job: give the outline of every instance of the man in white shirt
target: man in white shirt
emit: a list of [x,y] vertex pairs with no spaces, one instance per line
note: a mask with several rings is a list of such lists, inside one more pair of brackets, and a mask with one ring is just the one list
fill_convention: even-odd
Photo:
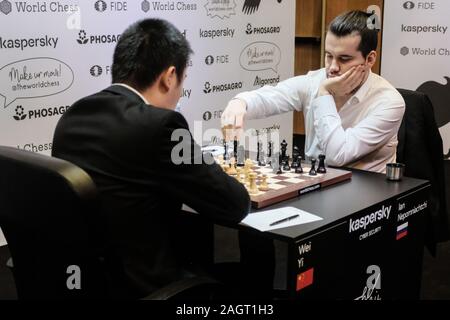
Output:
[[222,116],[222,125],[227,135],[226,139],[240,135],[245,119],[256,119],[291,111],[303,111],[306,131],[305,154],[309,157],[316,157],[320,154],[325,154],[329,165],[350,167],[377,172],[385,172],[386,163],[396,161],[397,134],[404,112],[405,104],[403,98],[394,87],[381,77],[370,71],[376,61],[377,55],[378,30],[367,24],[371,15],[361,11],[350,11],[335,18],[330,24],[325,43],[325,68],[283,81],[275,87],[267,86],[254,91],[241,93],[229,102]]

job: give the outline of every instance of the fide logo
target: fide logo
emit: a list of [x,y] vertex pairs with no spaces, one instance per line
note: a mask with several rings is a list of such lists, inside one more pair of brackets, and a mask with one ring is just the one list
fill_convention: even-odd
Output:
[[79,38],[77,40],[78,43],[81,44],[87,44],[89,40],[85,31],[86,30],[80,30],[78,34]]
[[408,1],[403,4],[404,9],[409,10],[410,10],[414,9],[415,5],[415,3],[411,1]]
[[94,6],[97,11],[99,12],[103,12],[107,9],[107,5],[105,1],[101,0],[100,0],[96,2],[95,2]]
[[17,121],[21,121],[25,119],[27,115],[25,114],[24,109],[21,105],[19,105],[15,108],[15,112],[16,114],[12,117]]
[[141,6],[142,11],[146,13],[150,10],[150,4],[147,0],[143,0],[145,1],[142,1]]
[[205,61],[206,65],[210,65],[214,64],[214,57],[212,55],[208,55],[205,59]]
[[212,118],[212,113],[209,111],[208,111],[204,113],[203,116],[203,120],[206,121],[210,121]]
[[90,70],[90,74],[94,77],[98,77],[102,75],[103,73],[103,69],[102,67],[98,65],[93,65],[95,66],[92,66]]
[[0,2],[0,10],[3,14],[8,15],[12,10],[12,5],[10,1],[5,0]]
[[212,90],[210,82],[205,82],[204,89],[205,90],[203,90],[205,94],[207,94],[211,93]]
[[249,35],[253,33],[253,29],[251,24],[249,22],[247,25],[246,32],[245,30],[246,34],[247,34]]

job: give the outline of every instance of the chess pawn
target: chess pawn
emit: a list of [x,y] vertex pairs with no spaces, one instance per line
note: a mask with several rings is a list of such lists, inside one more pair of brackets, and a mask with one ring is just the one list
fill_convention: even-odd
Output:
[[249,175],[249,182],[250,184],[249,189],[249,193],[250,195],[254,195],[258,193],[259,191],[256,182],[257,174],[255,172],[251,172]]
[[319,154],[319,162],[317,170],[317,173],[319,173],[323,174],[327,172],[325,166],[325,155],[321,154],[320,156]]
[[283,170],[284,171],[290,171],[291,169],[290,165],[289,164],[289,156],[286,155],[286,157],[284,161]]
[[242,169],[238,167],[236,170],[236,177],[235,175],[236,180],[240,183],[242,183],[241,175],[242,171]]
[[301,160],[302,162],[302,157],[300,156],[299,155],[296,162],[295,173],[299,173],[299,174],[303,173],[303,170]]
[[316,168],[315,169],[316,164],[316,160],[317,159],[313,158],[311,160],[311,168],[309,172],[310,177],[311,176],[313,176],[317,175]]
[[260,191],[268,191],[269,189],[269,187],[267,183],[267,175],[263,174],[261,178],[261,182],[259,188]]
[[284,139],[281,144],[281,160],[280,162],[285,160],[286,156],[287,147],[287,143]]

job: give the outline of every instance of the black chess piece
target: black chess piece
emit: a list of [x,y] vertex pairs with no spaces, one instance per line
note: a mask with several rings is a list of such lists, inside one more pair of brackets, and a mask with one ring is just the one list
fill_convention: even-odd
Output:
[[296,169],[298,166],[298,159],[300,155],[300,152],[297,146],[294,146],[293,148],[292,165],[291,165],[293,169]]
[[301,162],[302,161],[302,157],[299,155],[297,158],[295,169],[295,173],[303,173],[303,170]]
[[277,166],[278,166],[276,174],[282,174],[281,166],[282,164],[282,156],[283,155],[279,154],[279,160]]
[[317,159],[313,158],[311,160],[311,168],[309,172],[309,175],[313,176],[317,175],[316,168],[315,169],[316,164],[316,160]]
[[271,166],[272,164],[272,160],[271,162],[272,157],[272,153],[273,143],[274,142],[270,141],[269,140],[268,145],[267,160],[267,164]]
[[283,167],[283,171],[290,171],[291,169],[290,165],[289,164],[289,157],[287,154],[286,157],[284,161]]
[[224,151],[224,155],[223,156],[224,160],[229,160],[228,149],[228,145],[226,141],[227,140],[223,140]]
[[327,172],[325,166],[325,155],[321,154],[318,158],[319,158],[319,162],[317,170],[317,173],[319,173],[323,174]]
[[238,144],[238,140],[235,138],[233,142],[233,146],[234,150],[233,151],[233,155],[237,162],[237,154]]
[[258,161],[258,165],[263,167],[266,166],[265,157],[264,151],[262,149],[260,156],[260,161]]
[[261,149],[262,145],[260,141],[257,141],[257,152],[256,161],[258,162],[258,166],[261,161]]
[[285,161],[286,157],[287,145],[287,143],[284,139],[281,144],[281,161]]

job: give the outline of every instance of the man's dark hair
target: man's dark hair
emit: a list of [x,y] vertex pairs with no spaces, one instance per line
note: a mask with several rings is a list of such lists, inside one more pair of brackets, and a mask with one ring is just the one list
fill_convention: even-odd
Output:
[[175,66],[179,81],[182,77],[192,51],[188,42],[180,31],[173,25],[167,21],[160,19],[146,19],[137,22],[128,27],[121,36],[116,46],[114,53],[112,69],[112,83],[125,83],[139,90],[144,89],[153,83],[164,70],[171,66]]
[[350,11],[345,13],[338,16],[330,23],[328,31],[338,37],[344,37],[356,33],[361,36],[361,41],[357,50],[361,51],[364,57],[367,57],[369,53],[377,48],[378,42],[378,30],[375,28],[369,28],[368,23],[369,18],[373,17],[373,13],[368,13],[361,11]]

